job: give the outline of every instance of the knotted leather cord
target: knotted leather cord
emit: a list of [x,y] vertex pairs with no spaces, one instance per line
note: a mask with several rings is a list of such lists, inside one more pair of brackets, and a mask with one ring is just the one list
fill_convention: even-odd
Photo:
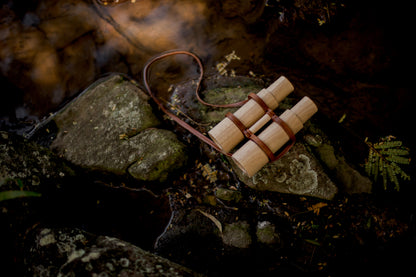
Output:
[[270,116],[272,120],[281,126],[288,135],[291,141],[289,145],[276,156],[274,154],[267,145],[254,134],[237,118],[231,113],[227,113],[226,117],[228,117],[242,132],[244,136],[256,143],[269,158],[270,162],[273,162],[281,157],[292,147],[295,142],[295,138],[294,134],[288,125],[273,112],[262,99],[252,92],[246,100],[229,104],[213,104],[205,102],[200,96],[199,92],[204,72],[202,63],[196,55],[190,52],[182,50],[175,50],[173,51],[165,52],[150,59],[145,65],[143,71],[143,80],[145,88],[151,97],[163,112],[180,125],[204,142],[223,154],[231,157],[232,153],[225,152],[213,141],[175,115],[167,110],[153,93],[148,82],[148,74],[150,66],[161,59],[171,56],[181,54],[190,56],[196,61],[200,69],[200,74],[195,92],[198,101],[207,106],[221,108],[240,107],[251,99],[261,106],[264,111]]

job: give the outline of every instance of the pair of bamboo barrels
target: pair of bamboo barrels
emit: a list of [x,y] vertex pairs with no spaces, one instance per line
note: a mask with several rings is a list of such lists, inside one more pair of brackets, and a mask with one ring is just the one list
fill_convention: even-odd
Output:
[[[272,119],[271,117],[257,101],[251,99],[237,110],[233,115],[253,134],[254,134],[274,153],[276,152],[290,140],[290,136],[283,126],[272,120],[271,124],[264,129],[260,134],[255,134],[261,129]],[[250,177],[254,175],[265,165],[270,161],[269,157],[261,147],[252,140],[248,140],[243,146],[233,153],[231,157],[238,166]],[[211,138],[223,151],[228,153],[242,141],[244,140],[245,136],[239,127],[229,118],[226,117],[207,133]],[[295,134],[303,128],[303,124],[317,112],[317,107],[311,99],[305,96],[294,106],[280,115],[280,118],[291,130]],[[288,79],[282,76],[266,89],[262,89],[257,95],[272,111],[276,109],[280,102],[295,89]]]

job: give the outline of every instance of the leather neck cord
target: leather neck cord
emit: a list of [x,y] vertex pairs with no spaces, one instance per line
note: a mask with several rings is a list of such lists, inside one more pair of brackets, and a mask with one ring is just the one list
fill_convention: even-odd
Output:
[[234,103],[221,105],[208,103],[201,99],[199,95],[199,92],[204,72],[202,63],[196,55],[190,52],[181,50],[173,50],[175,51],[165,52],[152,58],[145,65],[143,71],[143,79],[144,85],[148,93],[162,111],[181,126],[190,132],[201,140],[209,145],[219,152],[231,157],[232,153],[225,152],[213,141],[172,113],[165,108],[159,100],[153,93],[148,82],[148,74],[150,66],[161,59],[171,56],[181,54],[190,56],[196,61],[200,69],[200,74],[195,92],[198,101],[207,106],[224,108],[239,107],[243,105],[251,99],[257,102],[275,123],[279,124],[288,135],[290,139],[291,143],[285,147],[276,157],[274,154],[265,143],[259,139],[256,135],[250,132],[248,128],[241,123],[240,120],[230,113],[226,115],[241,131],[243,135],[257,144],[269,158],[270,162],[272,162],[280,158],[292,147],[295,142],[295,136],[290,127],[273,112],[260,97],[253,93],[249,95],[247,100]]
[[166,109],[152,91],[149,84],[148,79],[148,75],[149,69],[151,65],[160,60],[170,56],[182,54],[187,55],[193,58],[197,63],[200,69],[200,74],[195,92],[198,101],[207,106],[214,107],[226,108],[235,107],[239,107],[245,104],[249,100],[246,100],[234,103],[221,105],[215,104],[211,104],[206,102],[200,97],[199,92],[204,72],[202,63],[198,57],[194,54],[190,52],[181,50],[176,50],[163,53],[150,59],[145,65],[143,71],[143,82],[146,89],[148,93],[161,110],[173,120],[204,142],[211,146],[216,150],[230,157],[233,154],[224,152],[216,143],[188,124],[178,117]]

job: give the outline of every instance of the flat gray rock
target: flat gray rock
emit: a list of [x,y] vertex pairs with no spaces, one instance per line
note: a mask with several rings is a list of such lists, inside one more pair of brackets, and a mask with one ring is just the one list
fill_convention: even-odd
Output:
[[313,155],[307,151],[306,147],[301,142],[297,142],[281,159],[267,165],[251,178],[245,174],[233,163],[233,167],[238,176],[245,184],[254,189],[296,194],[316,197],[324,199],[332,199],[337,192],[337,188],[325,172],[323,168]]

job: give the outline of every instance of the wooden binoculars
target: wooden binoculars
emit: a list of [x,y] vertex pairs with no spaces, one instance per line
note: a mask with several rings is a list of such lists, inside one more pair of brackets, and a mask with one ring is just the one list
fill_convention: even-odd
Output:
[[[318,110],[317,107],[311,99],[305,96],[292,108],[277,116],[273,111],[284,98],[295,89],[288,79],[282,76],[267,88],[262,90],[256,94],[253,93],[248,96],[249,100],[234,113],[228,113],[224,119],[208,132],[209,136],[223,151],[228,153],[246,138],[248,140],[238,150],[233,153],[231,157],[238,166],[250,177],[257,173],[261,168],[269,162],[277,160],[288,151],[295,141],[295,134],[303,128],[303,124]],[[275,154],[284,144],[288,145],[276,156]],[[267,127],[264,126],[271,121]]]

